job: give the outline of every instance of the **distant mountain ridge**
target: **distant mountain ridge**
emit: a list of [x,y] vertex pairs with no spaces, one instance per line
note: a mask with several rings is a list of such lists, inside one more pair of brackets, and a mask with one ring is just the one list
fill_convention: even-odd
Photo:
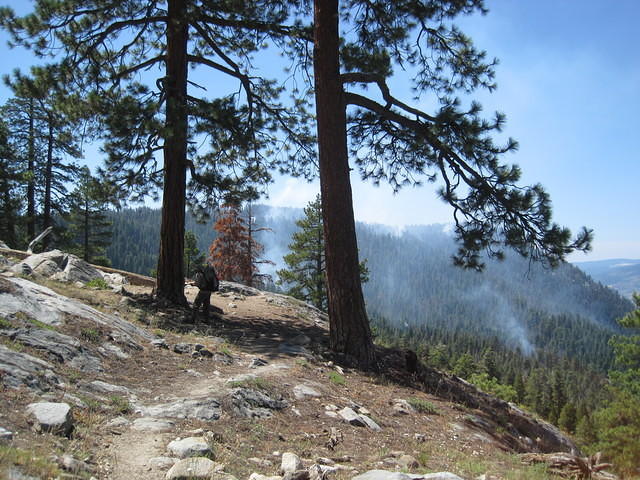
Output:
[[630,298],[634,292],[640,292],[640,259],[608,259],[604,260],[583,262],[574,262],[575,265],[593,278],[601,283],[617,290],[625,297]]

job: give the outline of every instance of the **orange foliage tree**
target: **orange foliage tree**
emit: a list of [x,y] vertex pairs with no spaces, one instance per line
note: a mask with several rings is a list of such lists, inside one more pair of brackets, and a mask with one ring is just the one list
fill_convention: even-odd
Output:
[[235,204],[225,204],[220,209],[218,218],[213,228],[219,234],[210,247],[209,257],[220,279],[239,282],[252,287],[256,278],[260,276],[258,269],[259,263],[273,263],[258,259],[264,250],[263,246],[255,240],[253,233],[258,230],[253,229],[251,216],[247,222],[243,217],[240,206]]

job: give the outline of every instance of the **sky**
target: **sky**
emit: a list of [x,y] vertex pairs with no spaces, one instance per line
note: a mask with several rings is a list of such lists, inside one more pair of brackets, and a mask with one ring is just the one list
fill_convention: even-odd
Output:
[[[637,207],[637,180],[640,176],[640,157],[636,139],[640,138],[640,62],[637,20],[640,16],[640,3],[636,0],[599,1],[595,0],[487,0],[488,14],[459,19],[457,23],[489,57],[497,57],[500,62],[496,69],[497,90],[492,93],[480,92],[473,96],[482,104],[487,115],[499,110],[508,116],[503,135],[516,138],[521,148],[504,158],[521,166],[525,184],[541,183],[551,196],[555,221],[576,231],[583,226],[594,229],[593,252],[572,254],[570,261],[585,261],[609,258],[640,258],[640,224],[633,213]],[[352,174],[356,218],[360,221],[398,226],[452,222],[451,211],[437,196],[433,185],[405,189],[394,195],[389,187],[364,184]],[[263,202],[275,206],[303,207],[316,196],[320,185],[288,177],[278,177]],[[6,35],[0,32],[0,73],[8,73],[15,68],[27,69],[34,59],[26,52],[6,49]],[[393,83],[399,97],[410,101],[408,86],[398,71]],[[0,4],[13,6],[22,14],[31,2],[0,0]],[[9,93],[3,85],[0,89],[0,104],[5,101]]]

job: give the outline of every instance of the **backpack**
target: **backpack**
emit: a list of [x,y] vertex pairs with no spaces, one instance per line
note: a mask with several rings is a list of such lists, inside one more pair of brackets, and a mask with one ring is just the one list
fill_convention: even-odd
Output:
[[217,277],[216,273],[213,267],[208,265],[198,270],[195,276],[195,283],[197,287],[201,290],[212,291],[219,291],[219,281]]

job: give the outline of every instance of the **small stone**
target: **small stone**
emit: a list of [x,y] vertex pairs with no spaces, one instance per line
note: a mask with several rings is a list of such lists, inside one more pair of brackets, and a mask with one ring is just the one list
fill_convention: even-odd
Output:
[[179,343],[174,345],[173,350],[176,353],[183,354],[187,354],[191,352],[192,346],[191,344],[185,343]]
[[199,352],[200,355],[205,358],[211,358],[213,357],[213,353],[209,350],[205,348],[202,348]]
[[363,420],[360,415],[358,415],[352,408],[346,407],[336,413],[344,420],[352,425],[357,426],[363,427],[367,426]]
[[398,458],[398,462],[401,467],[407,469],[412,469],[419,468],[420,465],[418,461],[413,457],[409,455],[405,454],[403,455],[402,455]]
[[189,437],[184,439],[178,439],[173,441],[168,444],[167,449],[175,456],[179,458],[196,457],[201,457],[209,455],[212,453],[211,448],[203,437]]
[[264,366],[268,364],[268,362],[260,358],[253,358],[250,363],[249,366],[249,368],[256,368],[262,366]]
[[170,469],[165,476],[165,480],[210,480],[217,471],[218,464],[207,458],[201,457],[194,457],[181,460],[175,463]]
[[293,473],[304,468],[303,464],[301,460],[295,453],[290,452],[286,452],[282,454],[282,455],[280,472],[284,475],[289,473]]
[[234,309],[236,309],[237,308],[237,304],[232,302],[228,304],[228,307]]
[[14,436],[13,432],[10,431],[4,428],[5,427],[0,427],[0,442],[12,440]]
[[64,454],[60,460],[60,464],[63,469],[74,473],[91,472],[93,471],[93,468],[85,462],[76,459],[71,456],[72,455]]
[[408,415],[416,412],[414,407],[409,404],[409,402],[403,399],[393,399],[393,405],[392,409],[394,415]]
[[127,426],[131,423],[127,418],[120,416],[112,419],[105,424],[105,427],[112,428],[122,427]]
[[195,351],[196,351],[200,352],[199,351],[205,348],[205,345],[201,344],[195,344],[194,347]]
[[150,342],[151,344],[154,348],[163,349],[167,349],[170,347],[169,346],[164,338],[158,338],[160,339],[155,339]]
[[364,422],[367,428],[374,431],[381,431],[382,429],[378,424],[369,417],[366,415],[360,415],[360,419]]
[[315,459],[317,464],[331,466],[335,465],[335,461],[332,460],[332,459],[324,457],[319,457]]
[[318,391],[307,385],[301,384],[297,385],[293,388],[293,392],[296,399],[301,400],[312,397],[319,397],[322,395]]
[[49,432],[66,436],[70,434],[73,429],[73,425],[70,406],[65,403],[42,402],[38,403],[32,403],[27,406],[27,411],[31,418],[34,430],[38,432]]
[[273,466],[273,462],[270,461],[270,460],[253,457],[247,459],[248,461],[253,463],[261,467],[266,468]]

